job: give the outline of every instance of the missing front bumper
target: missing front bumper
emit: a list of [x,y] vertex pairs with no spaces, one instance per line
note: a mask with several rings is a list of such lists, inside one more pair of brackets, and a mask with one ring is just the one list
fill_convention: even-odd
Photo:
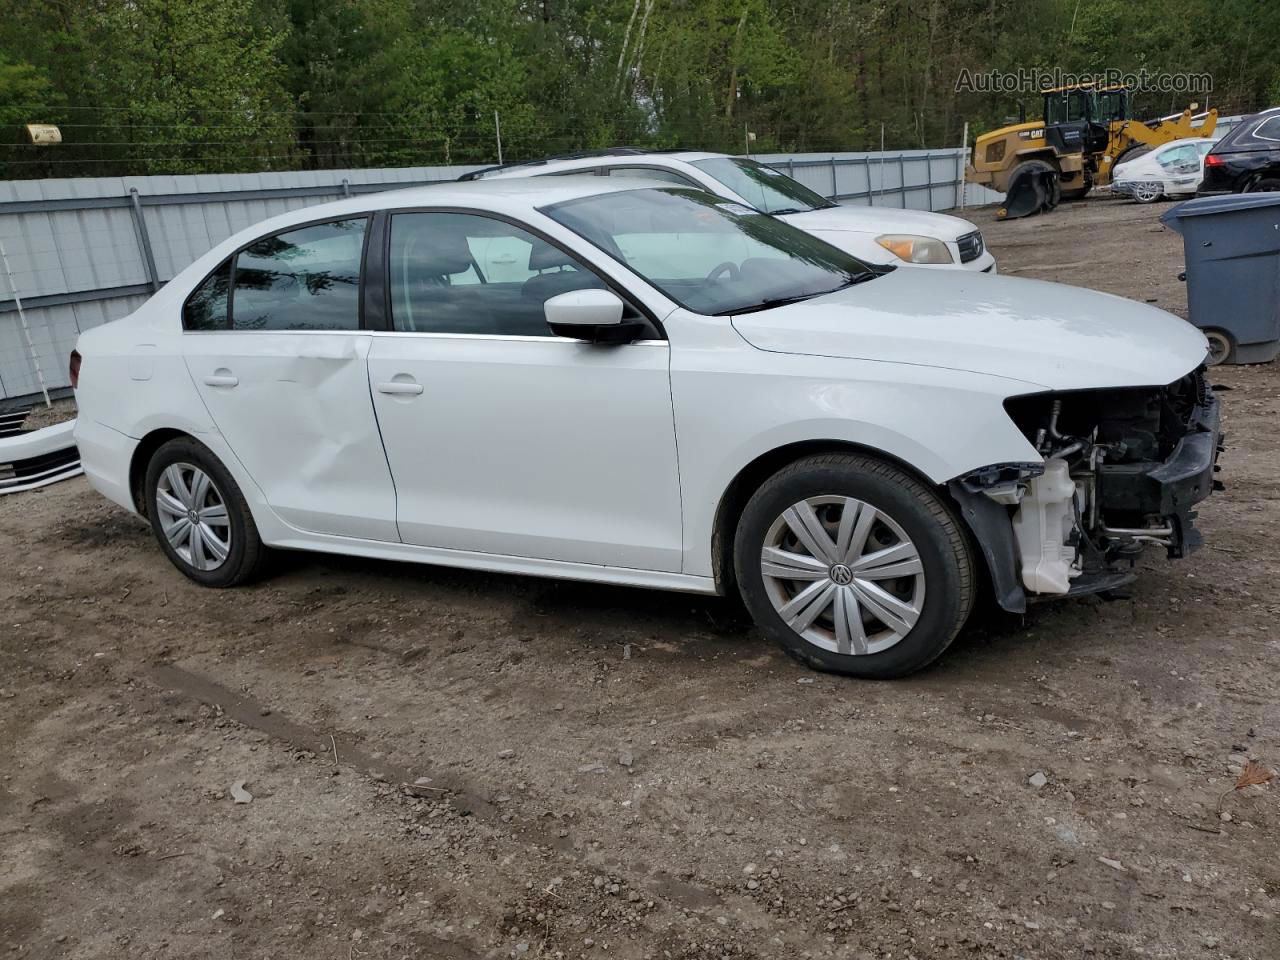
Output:
[[1132,580],[1131,566],[1145,544],[1163,543],[1170,558],[1184,557],[1204,542],[1195,525],[1195,506],[1223,485],[1216,479],[1217,460],[1223,448],[1218,397],[1205,386],[1183,423],[1184,431],[1164,460],[1107,463],[1103,457],[1091,470],[1093,481],[1091,495],[1097,502],[1077,511],[1076,570],[1064,592],[1040,593],[1029,591],[1024,580],[1024,551],[1019,550],[1012,517],[1020,507],[1010,492],[1044,469],[1040,464],[996,464],[952,480],[947,487],[983,554],[997,603],[1008,612],[1025,612],[1028,602],[1110,592]]

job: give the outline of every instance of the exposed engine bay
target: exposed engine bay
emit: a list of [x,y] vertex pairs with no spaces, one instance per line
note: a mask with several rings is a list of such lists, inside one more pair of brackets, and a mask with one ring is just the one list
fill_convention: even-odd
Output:
[[[953,481],[950,487],[986,554],[1001,605],[1012,610],[1024,609],[1026,601],[1112,590],[1133,579],[1132,564],[1148,545],[1164,546],[1170,558],[1182,557],[1202,543],[1192,507],[1222,485],[1214,478],[1221,444],[1218,401],[1201,367],[1167,386],[1046,393],[1009,398],[1004,404],[1011,418],[1044,459],[1042,463],[995,465]],[[994,512],[982,500],[998,507]]]

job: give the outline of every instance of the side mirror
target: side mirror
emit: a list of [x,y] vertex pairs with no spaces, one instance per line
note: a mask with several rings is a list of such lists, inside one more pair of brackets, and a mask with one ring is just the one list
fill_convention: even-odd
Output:
[[562,293],[547,300],[544,305],[545,318],[551,331],[558,336],[601,344],[617,344],[630,342],[636,339],[645,327],[641,322],[624,320],[624,303],[618,296],[609,290],[585,289]]

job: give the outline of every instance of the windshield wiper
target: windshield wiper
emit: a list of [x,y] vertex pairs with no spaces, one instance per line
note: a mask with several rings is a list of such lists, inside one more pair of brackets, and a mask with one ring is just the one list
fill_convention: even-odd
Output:
[[851,275],[841,284],[833,288],[785,297],[768,298],[753,304],[732,308],[717,312],[714,316],[725,316],[752,313],[796,303],[831,293],[868,280],[874,279],[881,274],[873,271],[866,272]]

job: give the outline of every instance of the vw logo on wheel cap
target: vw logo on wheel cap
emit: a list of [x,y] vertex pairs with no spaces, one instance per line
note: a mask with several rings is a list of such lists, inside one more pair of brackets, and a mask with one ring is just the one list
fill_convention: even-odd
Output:
[[830,578],[835,584],[843,586],[851,584],[854,578],[853,572],[850,567],[844,564],[835,564],[830,571]]

